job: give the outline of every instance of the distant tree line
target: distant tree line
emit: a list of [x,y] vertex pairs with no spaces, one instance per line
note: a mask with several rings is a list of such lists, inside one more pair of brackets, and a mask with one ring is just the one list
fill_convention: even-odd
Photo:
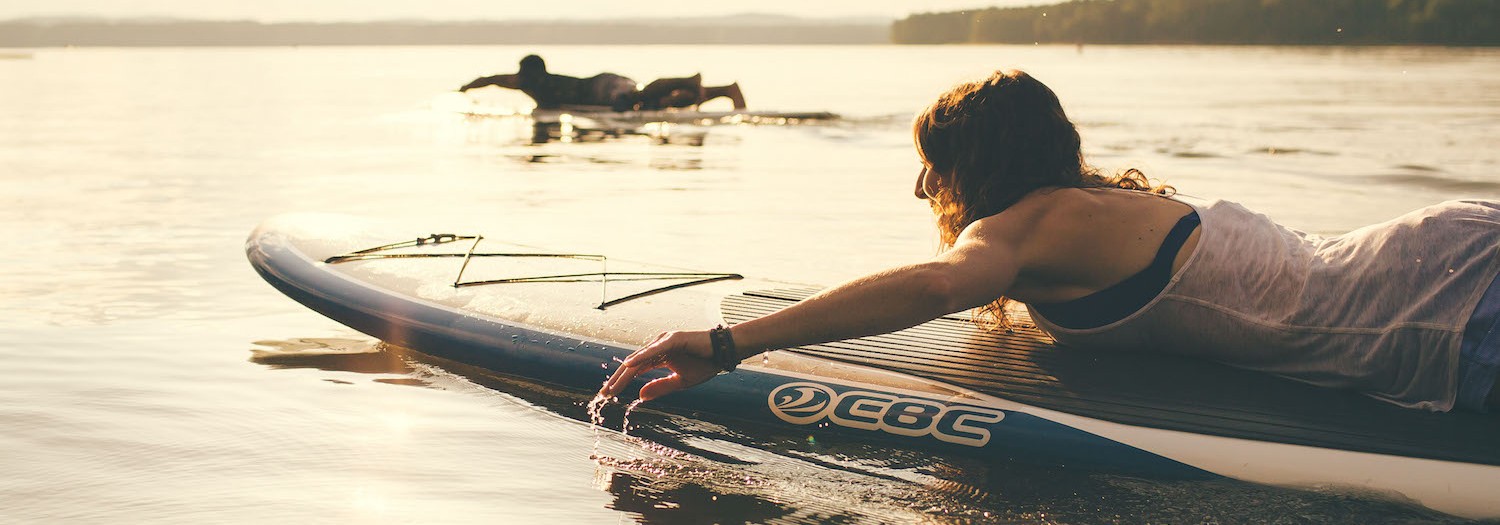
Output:
[[991,43],[1122,43],[1265,44],[1389,44],[1500,45],[1500,0],[1075,0],[1055,5],[914,14],[892,24],[892,41],[901,44]]
[[748,25],[729,22],[692,24],[670,21],[601,21],[567,22],[560,21],[472,22],[263,23],[251,21],[136,21],[74,20],[60,22],[0,21],[0,47],[115,46],[281,46],[304,45],[475,45],[498,44],[864,44],[889,42],[887,23],[837,22],[816,22]]

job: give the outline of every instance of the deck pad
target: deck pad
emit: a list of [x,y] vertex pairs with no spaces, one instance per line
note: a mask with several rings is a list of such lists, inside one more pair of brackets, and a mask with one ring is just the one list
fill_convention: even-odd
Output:
[[[1014,312],[1012,333],[985,331],[959,316],[949,316],[896,333],[793,349],[795,353],[904,373],[957,385],[1029,405],[1131,425],[1229,437],[1422,458],[1500,465],[1500,417],[1469,413],[1431,413],[1401,408],[1354,392],[1330,390],[1276,376],[1238,369],[1212,362],[1162,354],[1092,351],[1054,346],[1045,334],[1033,326],[1024,312]],[[723,299],[722,310],[727,322],[736,323],[769,314],[815,293],[817,289],[777,289],[732,295]]]

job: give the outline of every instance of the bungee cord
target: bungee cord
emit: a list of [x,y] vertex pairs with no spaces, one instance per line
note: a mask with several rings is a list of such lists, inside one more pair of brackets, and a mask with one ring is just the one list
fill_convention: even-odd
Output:
[[[503,284],[600,282],[601,299],[596,308],[601,310],[629,301],[668,291],[720,281],[742,279],[743,275],[730,273],[669,272],[610,272],[607,268],[607,257],[603,255],[568,253],[532,253],[478,252],[478,245],[485,238],[481,235],[462,235],[441,233],[349,252],[324,259],[324,264],[336,264],[355,261],[390,259],[441,258],[463,258],[462,263],[451,286],[455,288]],[[596,261],[600,264],[600,272],[591,272],[464,281],[463,277],[471,260],[477,257],[538,258],[553,258]],[[609,282],[651,281],[652,280],[687,280],[609,300],[607,287]],[[392,250],[438,245],[473,240],[464,253],[384,253]]]

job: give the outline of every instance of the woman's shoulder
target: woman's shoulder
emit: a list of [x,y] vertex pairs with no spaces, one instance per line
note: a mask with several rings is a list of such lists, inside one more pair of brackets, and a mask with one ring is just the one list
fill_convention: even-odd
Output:
[[1038,241],[1049,246],[1064,246],[1071,247],[1094,246],[1111,238],[1127,236],[1136,237],[1143,228],[1154,231],[1169,228],[1184,215],[1196,210],[1195,206],[1161,195],[1131,190],[1103,188],[1044,188],[1032,192],[1002,212],[975,222],[970,228],[992,237],[998,233],[1016,242]]
[[997,222],[1028,222],[1030,227],[1042,227],[1072,222],[1076,219],[1098,214],[1102,211],[1118,205],[1117,199],[1096,189],[1063,187],[1065,188],[1043,188],[1033,191],[1002,212],[992,217]]
[[1080,188],[1042,188],[1032,192],[997,214],[978,219],[964,229],[960,237],[1004,238],[1013,243],[1023,243],[1032,238],[1044,238],[1064,233],[1078,227],[1081,219],[1098,214],[1093,212],[1108,204],[1102,203],[1098,197]]

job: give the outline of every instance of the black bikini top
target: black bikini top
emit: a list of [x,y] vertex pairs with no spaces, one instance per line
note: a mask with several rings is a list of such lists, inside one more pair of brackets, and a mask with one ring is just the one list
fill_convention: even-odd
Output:
[[1177,254],[1200,223],[1199,215],[1194,211],[1179,220],[1168,233],[1151,264],[1145,269],[1107,288],[1077,299],[1059,303],[1034,303],[1029,305],[1051,323],[1067,329],[1085,329],[1101,327],[1121,320],[1142,308],[1165,289],[1172,276],[1172,266]]

